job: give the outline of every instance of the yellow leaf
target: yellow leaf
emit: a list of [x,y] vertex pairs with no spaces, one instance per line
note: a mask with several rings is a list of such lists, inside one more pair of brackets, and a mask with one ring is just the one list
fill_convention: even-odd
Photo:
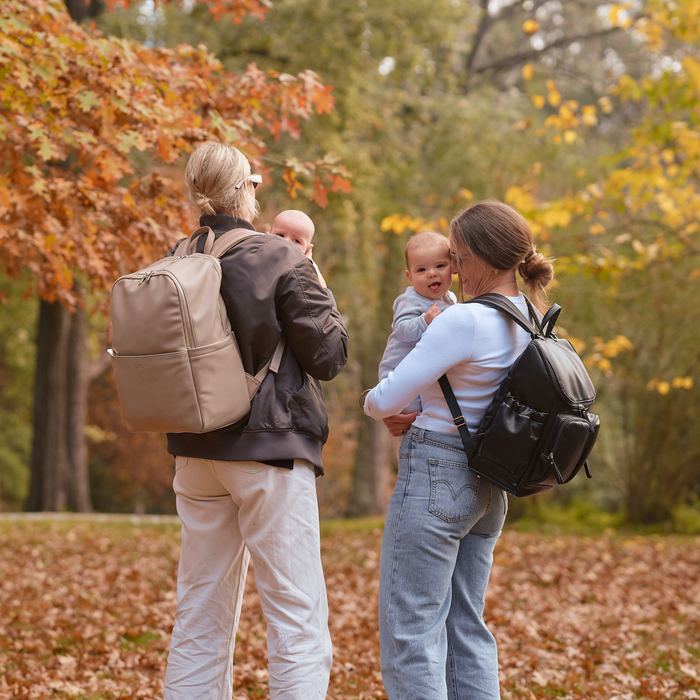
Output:
[[663,161],[668,164],[672,163],[675,159],[675,152],[671,149],[664,149],[661,154]]
[[382,232],[387,232],[385,231],[393,230],[395,220],[399,217],[396,213],[392,215],[384,218],[381,223],[380,228]]
[[589,228],[589,233],[594,236],[598,236],[606,231],[605,227],[599,223],[596,223]]
[[522,78],[527,81],[532,79],[534,75],[534,69],[532,64],[525,64],[522,68]]
[[465,188],[461,188],[463,189],[460,189],[460,195],[469,202],[473,199],[473,193],[469,190]]
[[424,221],[424,218],[419,218],[417,219],[412,219],[408,222],[407,227],[410,230],[416,232],[419,230]]
[[584,351],[586,347],[586,343],[582,340],[577,338],[568,338],[577,353],[580,354]]
[[546,82],[546,86],[548,91],[556,91],[556,85],[554,80],[550,79],[549,78]]
[[668,394],[671,388],[669,383],[670,382],[662,381],[657,384],[656,389],[659,394],[664,395]]
[[438,223],[440,227],[440,228],[444,229],[448,228],[448,222],[446,218],[444,217],[439,217],[438,219]]
[[542,96],[538,94],[534,94],[536,95],[532,95],[531,99],[533,103],[537,109],[542,109],[546,103],[546,99]]
[[609,97],[603,95],[598,101],[601,106],[602,111],[606,114],[612,113],[613,109],[612,103]]
[[634,347],[632,343],[626,336],[622,335],[617,335],[615,341],[624,349],[630,351],[634,349]]
[[552,138],[554,144],[559,145],[562,143],[562,139],[561,135],[557,134]]
[[538,31],[540,27],[539,23],[536,20],[528,19],[523,23],[522,28],[524,32],[528,34],[532,34]]
[[692,377],[685,377],[683,380],[683,388],[687,390],[688,390],[692,389],[693,385],[693,381]]
[[597,362],[597,366],[603,371],[606,372],[611,370],[612,366],[610,360],[606,358],[603,358]]
[[541,221],[546,228],[560,227],[565,227],[571,222],[571,214],[565,210],[550,209],[542,213]]
[[513,206],[517,209],[523,211],[531,211],[535,207],[531,194],[526,189],[515,186],[510,186],[505,194],[505,201]]
[[568,130],[564,132],[563,138],[565,143],[569,145],[573,144],[577,140],[578,136],[576,132],[572,130]]
[[596,114],[596,107],[593,105],[584,105],[581,110],[582,114],[582,118],[584,125],[589,126],[595,126],[598,122]]
[[515,131],[521,131],[526,129],[530,127],[532,122],[530,118],[523,120],[517,122],[512,125],[512,129]]
[[648,382],[647,386],[647,390],[649,391],[653,391],[657,387],[658,383],[658,378],[655,377]]
[[684,379],[685,378],[677,377],[672,380],[672,387],[675,389],[679,389],[683,387]]
[[562,97],[558,91],[554,90],[549,92],[548,96],[548,100],[551,106],[556,107],[561,103]]
[[581,178],[585,177],[586,174],[586,170],[584,168],[580,168],[576,173],[576,177]]

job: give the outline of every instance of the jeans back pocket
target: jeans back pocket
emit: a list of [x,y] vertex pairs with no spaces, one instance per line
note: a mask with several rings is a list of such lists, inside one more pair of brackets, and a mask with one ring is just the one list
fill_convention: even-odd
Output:
[[429,459],[430,489],[430,501],[429,512],[447,522],[456,522],[468,519],[472,516],[477,501],[480,481],[476,474],[464,463],[451,462],[443,460]]

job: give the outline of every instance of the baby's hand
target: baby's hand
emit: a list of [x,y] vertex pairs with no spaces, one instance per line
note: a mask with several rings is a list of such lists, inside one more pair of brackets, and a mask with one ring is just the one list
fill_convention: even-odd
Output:
[[429,310],[425,313],[426,323],[429,325],[441,312],[437,304],[432,305]]

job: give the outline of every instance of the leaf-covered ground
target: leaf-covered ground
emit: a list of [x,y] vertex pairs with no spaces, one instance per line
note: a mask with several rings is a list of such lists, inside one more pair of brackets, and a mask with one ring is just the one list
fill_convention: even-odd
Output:
[[[526,534],[507,531],[499,542],[488,600],[487,620],[499,643],[503,698],[637,699],[700,698],[700,538],[610,535],[591,537]],[[85,522],[0,522],[0,700],[27,698],[159,698],[175,604],[175,580],[180,536],[176,525],[140,525]],[[364,522],[325,525],[323,551],[330,602],[334,657],[329,698],[385,698],[379,671],[376,614],[380,529],[376,523]],[[268,698],[264,624],[250,571],[236,651],[234,699]]]

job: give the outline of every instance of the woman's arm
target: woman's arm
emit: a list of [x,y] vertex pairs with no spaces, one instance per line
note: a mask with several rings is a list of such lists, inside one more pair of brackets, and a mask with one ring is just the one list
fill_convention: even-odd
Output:
[[278,285],[276,300],[277,311],[288,345],[304,371],[314,378],[329,381],[335,377],[346,363],[348,351],[348,334],[330,290],[322,286],[310,260],[304,256]]
[[470,358],[476,330],[476,321],[472,311],[465,306],[449,308],[435,319],[416,346],[396,369],[371,390],[365,400],[364,409],[367,414],[377,419],[388,418],[397,414],[416,396],[422,393],[439,379],[450,368]]
[[404,435],[420,413],[417,412],[407,414],[399,414],[383,419],[384,423],[392,436],[397,437]]

